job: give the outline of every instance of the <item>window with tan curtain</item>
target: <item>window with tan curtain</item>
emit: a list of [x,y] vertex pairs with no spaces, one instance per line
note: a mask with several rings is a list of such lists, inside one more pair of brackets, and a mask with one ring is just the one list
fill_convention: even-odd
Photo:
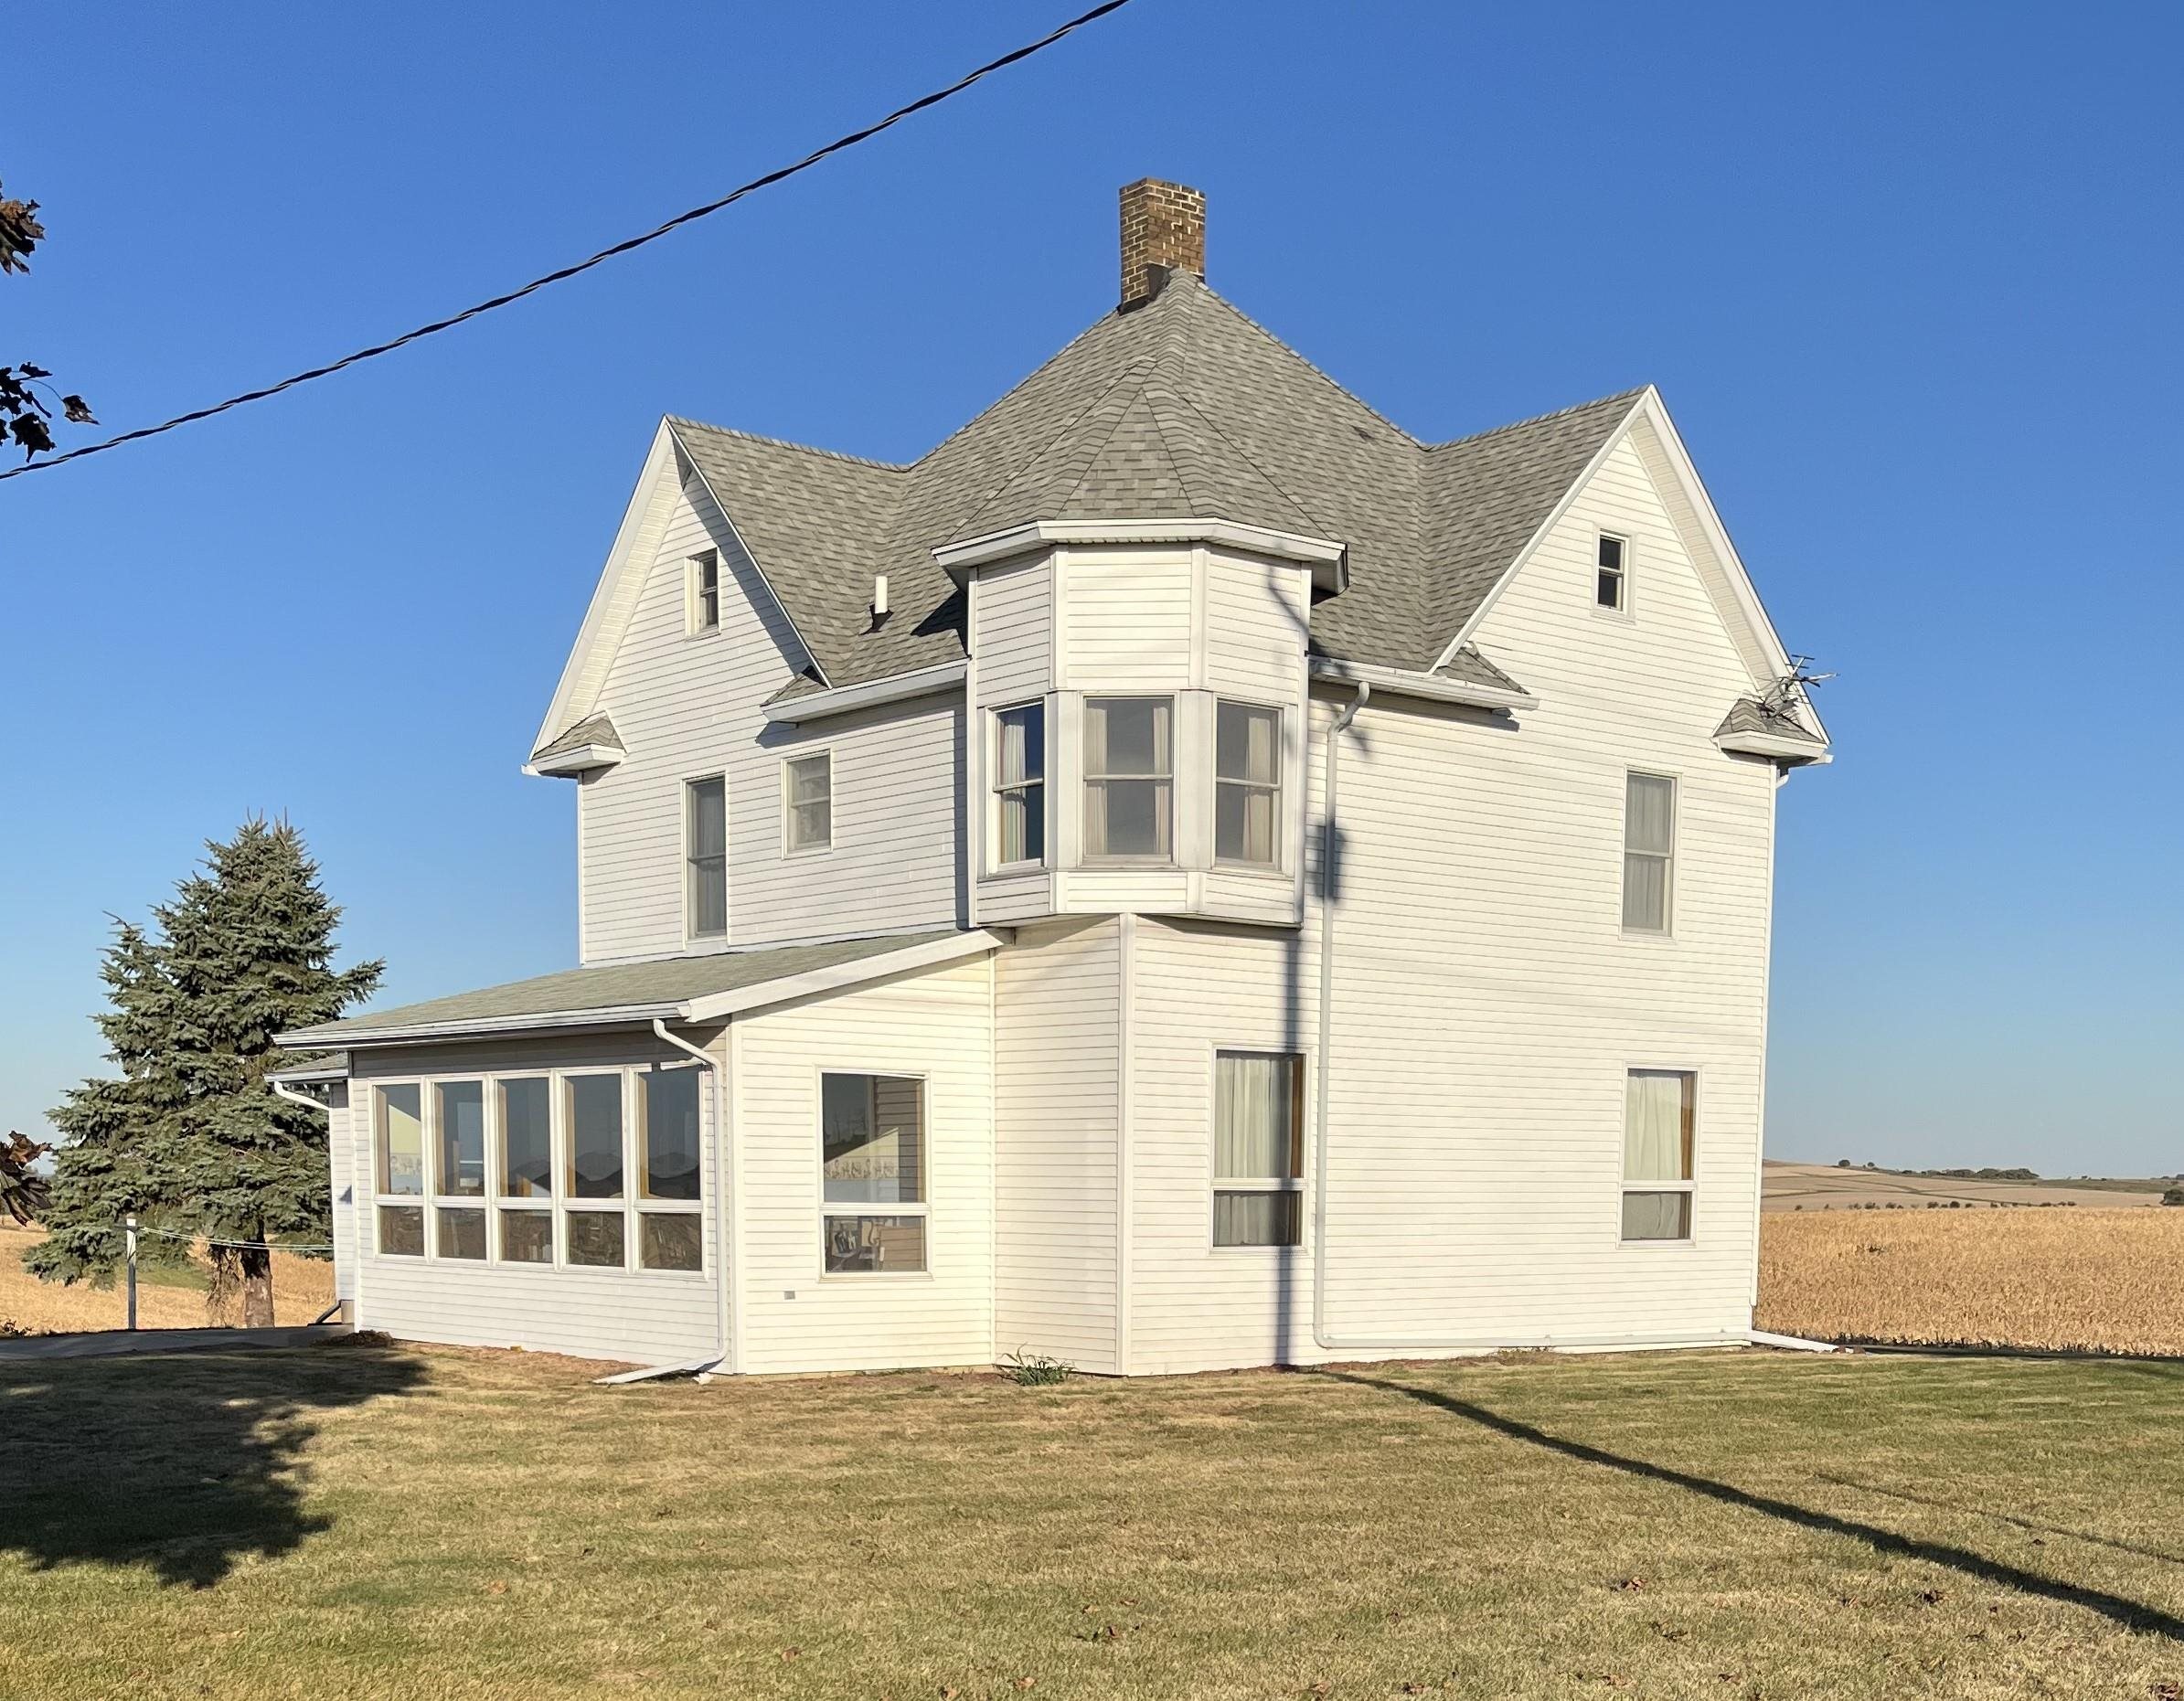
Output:
[[1294,1246],[1301,1243],[1303,1059],[1298,1054],[1220,1051],[1215,1059],[1213,1244],[1218,1247]]
[[1695,1076],[1687,1072],[1632,1069],[1627,1076],[1621,1237],[1626,1241],[1690,1239],[1691,1236],[1695,1147]]
[[1084,703],[1084,785],[1083,854],[1089,858],[1169,859],[1172,856],[1173,702],[1167,697],[1088,697]]

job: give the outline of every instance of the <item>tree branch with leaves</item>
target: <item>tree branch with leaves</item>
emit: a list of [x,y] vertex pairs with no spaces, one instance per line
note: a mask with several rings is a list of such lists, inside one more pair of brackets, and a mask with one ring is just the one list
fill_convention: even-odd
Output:
[[[51,429],[55,408],[68,423],[92,424],[97,421],[81,395],[60,393],[52,383],[49,370],[26,360],[11,366],[0,364],[0,431],[25,452],[26,460],[55,448]],[[28,257],[47,233],[36,216],[40,203],[0,197],[0,275],[28,271]]]

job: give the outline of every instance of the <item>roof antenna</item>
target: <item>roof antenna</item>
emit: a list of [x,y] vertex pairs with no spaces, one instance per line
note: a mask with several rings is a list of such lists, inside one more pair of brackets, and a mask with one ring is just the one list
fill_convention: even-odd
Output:
[[1810,689],[1838,676],[1834,672],[1817,673],[1811,670],[1815,657],[1802,654],[1794,654],[1787,657],[1788,671],[1775,680],[1761,701],[1762,711],[1772,717],[1792,716],[1796,705],[1808,701]]

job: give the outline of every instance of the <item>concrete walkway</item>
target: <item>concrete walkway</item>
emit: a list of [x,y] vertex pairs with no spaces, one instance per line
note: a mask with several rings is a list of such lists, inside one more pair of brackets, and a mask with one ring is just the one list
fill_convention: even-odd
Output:
[[0,1365],[31,1360],[106,1356],[206,1349],[269,1348],[301,1346],[335,1339],[351,1332],[346,1324],[334,1324],[252,1329],[232,1328],[151,1329],[50,1334],[0,1340]]

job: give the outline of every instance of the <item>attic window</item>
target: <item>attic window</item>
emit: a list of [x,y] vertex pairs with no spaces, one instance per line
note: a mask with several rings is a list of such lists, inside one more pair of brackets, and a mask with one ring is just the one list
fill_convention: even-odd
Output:
[[688,592],[688,630],[692,635],[719,629],[719,556],[716,550],[706,550],[689,558],[687,565]]
[[1621,611],[1625,609],[1625,570],[1627,546],[1625,538],[1602,533],[1597,543],[1596,603],[1601,609]]

